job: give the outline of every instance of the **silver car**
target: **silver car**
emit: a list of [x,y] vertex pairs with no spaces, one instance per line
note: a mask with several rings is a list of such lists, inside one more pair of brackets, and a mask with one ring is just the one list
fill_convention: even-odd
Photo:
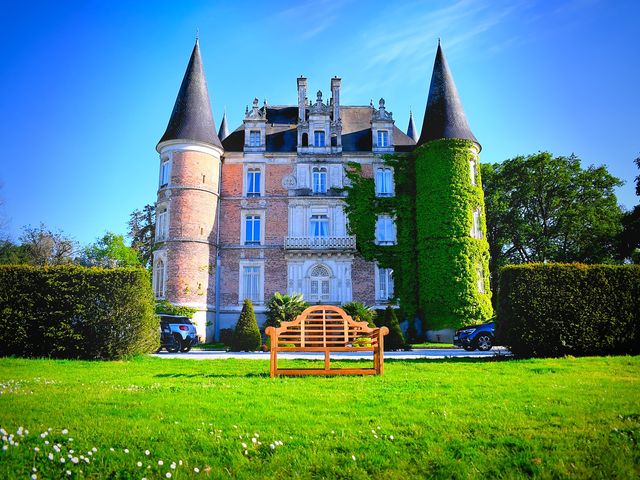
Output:
[[188,317],[172,315],[160,315],[161,337],[161,343],[160,350],[164,348],[173,353],[179,351],[184,352],[188,352],[192,347],[198,343],[198,339],[195,326]]

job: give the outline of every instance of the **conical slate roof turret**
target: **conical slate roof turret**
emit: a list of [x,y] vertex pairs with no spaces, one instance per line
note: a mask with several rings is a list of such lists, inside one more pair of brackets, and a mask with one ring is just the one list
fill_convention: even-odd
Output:
[[470,129],[450,70],[439,42],[436,55],[422,129],[418,146],[433,140],[450,138],[470,140],[481,146]]
[[408,128],[406,133],[408,137],[409,137],[415,141],[413,142],[417,142],[418,138],[417,133],[414,122],[412,111],[410,111],[410,115]]
[[201,58],[198,39],[197,39],[180,88],[167,128],[158,145],[171,140],[196,141],[223,148],[218,136],[213,118],[207,86]]
[[225,109],[218,134],[220,141],[223,141],[229,134],[228,128],[227,124],[226,109]]

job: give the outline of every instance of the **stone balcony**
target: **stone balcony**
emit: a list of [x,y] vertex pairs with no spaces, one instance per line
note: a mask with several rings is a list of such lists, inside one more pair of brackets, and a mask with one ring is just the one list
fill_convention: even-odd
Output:
[[331,250],[354,251],[356,248],[356,240],[355,236],[344,236],[338,237],[334,236],[320,237],[285,237],[284,248],[288,250]]

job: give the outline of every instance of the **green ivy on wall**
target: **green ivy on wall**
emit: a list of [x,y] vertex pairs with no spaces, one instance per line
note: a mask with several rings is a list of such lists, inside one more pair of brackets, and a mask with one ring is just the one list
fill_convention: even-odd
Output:
[[[410,154],[399,154],[383,156],[384,163],[394,170],[395,193],[394,197],[375,197],[375,179],[362,177],[360,164],[351,163],[347,174],[351,185],[347,187],[346,208],[350,233],[357,236],[357,249],[366,260],[375,261],[382,267],[394,269],[395,295],[412,328],[412,319],[419,315],[423,320],[423,328],[431,330],[454,328],[487,320],[493,315],[489,279],[489,250],[486,238],[486,225],[483,194],[478,166],[475,187],[472,183],[469,162],[473,155],[474,143],[466,140],[444,139],[427,143]],[[387,214],[396,218],[397,244],[392,246],[375,245],[375,228],[377,215]],[[481,239],[471,238],[474,209],[480,210]],[[479,293],[479,284],[483,284],[485,293]],[[483,278],[480,283],[479,272]]]

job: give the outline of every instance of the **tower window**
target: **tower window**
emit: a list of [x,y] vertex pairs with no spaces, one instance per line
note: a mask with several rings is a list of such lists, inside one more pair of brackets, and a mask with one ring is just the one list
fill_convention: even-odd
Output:
[[252,130],[250,131],[249,140],[249,146],[252,147],[259,147],[261,144],[261,135],[259,130]]
[[156,221],[156,241],[164,241],[168,236],[168,212],[166,207],[160,207],[158,209]]
[[247,197],[257,197],[261,195],[261,170],[258,168],[249,168],[247,171]]
[[477,288],[479,293],[484,294],[485,292],[484,270],[481,264],[479,262],[476,266],[477,284]]
[[162,259],[158,259],[155,264],[154,269],[153,283],[155,298],[164,298],[165,294],[165,278],[164,263]]
[[261,299],[260,292],[261,288],[260,281],[260,266],[242,266],[242,295],[243,299],[249,299],[254,302],[259,302]]
[[471,184],[476,187],[477,165],[475,159],[471,159],[469,163],[470,171]]
[[316,130],[318,131],[314,131],[314,145],[317,147],[324,147],[325,145],[325,132],[321,130]]
[[260,226],[261,219],[259,215],[247,215],[245,218],[245,245],[256,245],[260,244],[261,224]]
[[169,160],[165,160],[167,161],[162,162],[161,167],[160,182],[160,186],[162,187],[168,185],[170,180],[171,168],[171,161]]
[[471,233],[471,237],[478,239],[482,239],[481,216],[480,209],[476,208],[473,212],[473,221]]
[[308,137],[309,137],[307,133],[306,132],[302,134],[301,143],[302,141],[302,147],[308,147]]
[[378,130],[377,135],[377,146],[380,147],[388,147],[389,145],[389,138],[388,136],[389,134],[387,130]]
[[392,170],[389,168],[380,168],[376,170],[376,193],[380,196],[389,196],[393,194],[392,185]]
[[379,245],[390,245],[395,244],[396,239],[395,236],[395,224],[393,220],[390,216],[386,215],[382,215],[378,217],[376,228],[376,240]]
[[328,217],[325,215],[311,215],[311,222],[310,226],[311,236],[317,238],[323,238],[328,236]]
[[327,189],[327,169],[323,167],[314,167],[312,170],[312,189],[313,193],[326,193]]

